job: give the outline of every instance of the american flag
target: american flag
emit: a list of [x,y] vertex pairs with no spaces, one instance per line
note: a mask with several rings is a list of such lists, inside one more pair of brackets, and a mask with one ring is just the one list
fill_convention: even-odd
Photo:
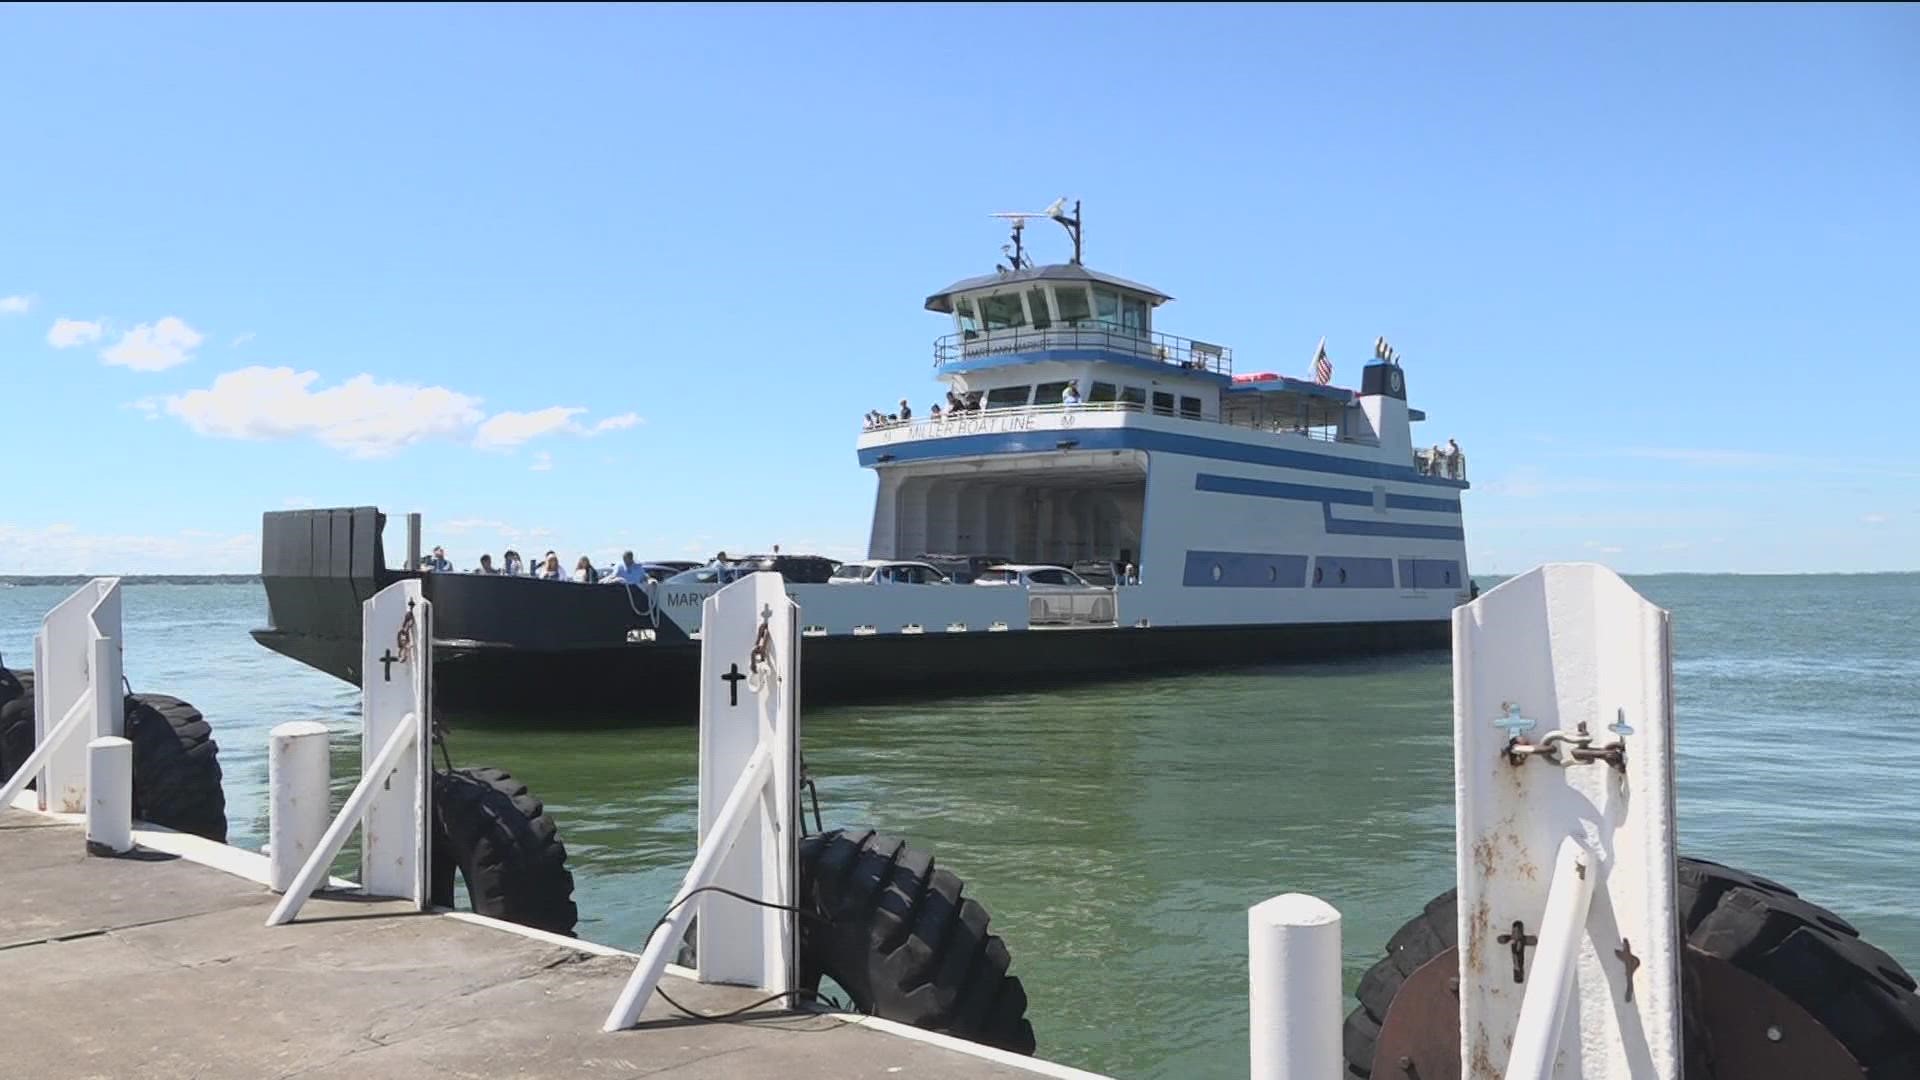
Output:
[[1314,382],[1324,385],[1330,383],[1333,373],[1333,367],[1327,355],[1324,336],[1319,343],[1314,361]]

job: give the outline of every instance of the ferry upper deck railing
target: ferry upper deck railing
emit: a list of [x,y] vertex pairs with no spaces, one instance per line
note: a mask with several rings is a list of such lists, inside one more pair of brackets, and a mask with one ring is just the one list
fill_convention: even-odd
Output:
[[1088,325],[970,331],[941,336],[934,344],[934,366],[983,357],[1066,349],[1095,349],[1153,360],[1177,367],[1223,375],[1232,375],[1232,350],[1225,346],[1156,332],[1142,333],[1103,323]]
[[[964,424],[984,418],[1026,417],[1052,417],[1067,414],[1151,414],[1190,423],[1227,426],[1291,438],[1357,445],[1378,445],[1369,441],[1341,435],[1335,426],[1311,426],[1278,421],[1263,424],[1245,423],[1216,417],[1195,415],[1164,407],[1152,408],[1139,401],[1113,401],[1062,403],[974,409],[963,412],[921,415],[905,420],[892,419],[862,424],[862,434],[906,429],[919,425]],[[1464,452],[1446,447],[1414,448],[1412,461],[1419,475],[1463,481],[1467,478]]]

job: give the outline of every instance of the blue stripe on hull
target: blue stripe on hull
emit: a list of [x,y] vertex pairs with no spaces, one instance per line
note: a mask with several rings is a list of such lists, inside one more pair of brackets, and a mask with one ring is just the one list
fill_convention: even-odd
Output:
[[[1464,540],[1464,529],[1460,526],[1346,519],[1335,517],[1331,509],[1334,504],[1372,507],[1372,493],[1338,488],[1256,480],[1205,473],[1196,475],[1196,490],[1267,498],[1320,503],[1323,510],[1323,524],[1327,534],[1443,540]],[[1386,496],[1389,507],[1459,513],[1459,501],[1409,496],[1392,496]]]
[[1183,585],[1191,587],[1232,587],[1299,588],[1305,586],[1307,561],[1306,555],[1189,550],[1186,555]]
[[902,462],[944,458],[1058,452],[1063,442],[1075,444],[1068,449],[1089,450],[1128,449],[1174,453],[1200,458],[1405,482],[1456,490],[1469,488],[1468,482],[1421,475],[1413,466],[1341,458],[1307,451],[1246,444],[1140,428],[1049,429],[946,437],[860,449],[857,456],[863,468],[882,464],[881,458]]

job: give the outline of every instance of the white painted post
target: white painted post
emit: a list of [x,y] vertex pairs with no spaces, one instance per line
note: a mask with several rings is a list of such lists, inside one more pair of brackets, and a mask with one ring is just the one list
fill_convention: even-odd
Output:
[[1537,951],[1525,988],[1505,1080],[1541,1080],[1552,1075],[1571,990],[1572,972],[1585,935],[1585,925],[1602,867],[1570,836],[1561,842],[1538,935]]
[[85,832],[86,848],[91,855],[122,855],[132,849],[132,796],[131,787],[132,745],[126,738],[115,736],[102,736],[88,742],[88,803]]
[[[699,772],[700,845],[718,828],[720,811],[757,748],[764,746],[771,760],[773,784],[763,787],[763,813],[757,826],[745,828],[715,864],[710,883],[777,904],[792,904],[797,872],[798,723],[797,686],[800,623],[780,575],[766,572],[747,575],[704,601]],[[796,976],[795,919],[791,913],[751,905],[710,892],[697,897],[696,956],[701,981],[760,987],[772,991],[792,990]],[[763,663],[753,657],[764,631],[770,655]]]
[[799,614],[777,573],[752,573],[705,599],[702,621],[699,842],[694,861],[662,925],[652,932],[641,958],[602,1026],[609,1032],[631,1027],[637,1020],[697,910],[697,962],[700,981],[744,984],[791,995],[797,983],[797,923],[793,914],[698,890],[715,885],[780,906],[795,904],[798,867]]
[[1252,1080],[1325,1080],[1342,1074],[1341,915],[1322,899],[1290,892],[1249,908],[1250,1038]]
[[117,578],[96,578],[76,590],[46,614],[36,644],[36,741],[48,742],[56,721],[64,720],[90,690],[106,689],[91,699],[80,725],[55,742],[43,763],[38,802],[42,810],[80,814],[86,813],[87,741],[94,737],[119,734],[124,722],[120,659],[121,621],[120,586]]
[[362,828],[361,886],[368,894],[409,897],[420,911],[429,905],[429,811],[432,714],[432,605],[424,598],[419,580],[407,579],[386,587],[363,603],[362,679],[363,769],[358,784],[306,858],[265,925],[272,927],[292,920],[313,890],[326,878],[328,867],[356,828]]
[[328,730],[321,722],[293,721],[277,725],[270,734],[269,761],[270,812],[269,827],[270,888],[277,893],[286,892],[324,834],[328,825],[330,774]]
[[325,880],[329,867],[367,811],[377,791],[394,779],[395,772],[407,762],[419,721],[412,713],[407,715],[377,754],[372,766],[364,772],[361,779],[265,923],[269,927],[282,925],[292,920],[315,888]]
[[409,713],[421,718],[420,737],[408,765],[376,793],[364,819],[361,884],[371,894],[413,898],[423,911],[428,901],[427,815],[431,786],[431,661],[432,605],[425,599],[419,580],[403,580],[386,587],[363,604],[362,673],[362,768],[370,767],[402,720]]
[[[1594,564],[1549,564],[1511,579],[1454,612],[1456,834],[1459,923],[1461,1055],[1469,1080],[1496,1080],[1519,1061],[1508,1048],[1551,1051],[1540,1075],[1567,1080],[1625,1077],[1672,1080],[1679,1075],[1678,945],[1676,940],[1669,631],[1667,613],[1642,599],[1610,570]],[[1569,837],[1588,865],[1589,910],[1577,919],[1578,892],[1549,900],[1550,885]],[[1544,752],[1551,737],[1578,740],[1583,724],[1592,750],[1623,745],[1623,767],[1574,760],[1564,751],[1509,757],[1510,739]],[[1539,988],[1549,1005],[1561,970],[1571,982],[1565,1015],[1556,1030],[1521,1031],[1523,1005]],[[1525,1018],[1529,1025],[1551,1024],[1538,1006]],[[1572,949],[1570,967],[1556,954]]]

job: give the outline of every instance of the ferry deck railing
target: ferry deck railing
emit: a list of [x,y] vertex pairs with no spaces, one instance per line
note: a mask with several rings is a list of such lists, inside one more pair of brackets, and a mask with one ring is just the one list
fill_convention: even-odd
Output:
[[1224,375],[1232,375],[1232,350],[1226,346],[1155,332],[1142,332],[1101,323],[1088,325],[968,331],[938,337],[934,345],[934,366],[991,356],[1071,349],[1099,350],[1153,360],[1178,368]]
[[[1135,401],[1101,401],[984,408],[963,413],[943,413],[937,418],[929,414],[905,420],[891,420],[876,424],[862,424],[862,434],[904,429],[918,424],[974,421],[983,417],[1058,416],[1070,413],[1077,414],[1147,413],[1196,423],[1215,424],[1322,442],[1372,445],[1364,440],[1342,437],[1333,426],[1307,426],[1281,421],[1259,424],[1181,412],[1177,409],[1155,408]],[[1414,463],[1419,475],[1458,480],[1467,479],[1464,453],[1451,453],[1444,448],[1415,448]]]

